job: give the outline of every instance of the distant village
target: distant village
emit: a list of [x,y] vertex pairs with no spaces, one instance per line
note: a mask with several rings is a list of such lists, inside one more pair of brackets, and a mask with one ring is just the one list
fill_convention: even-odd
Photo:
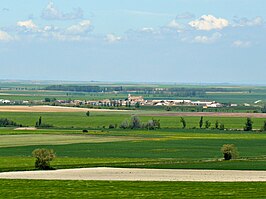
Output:
[[[193,101],[188,99],[186,100],[166,100],[168,99],[162,100],[164,99],[158,100],[146,100],[141,96],[133,96],[129,93],[127,99],[119,99],[111,100],[113,99],[93,100],[59,100],[47,98],[43,100],[31,100],[33,101],[25,100],[16,100],[16,101],[0,99],[0,104],[13,105],[22,105],[41,104],[50,103],[52,102],[56,104],[54,105],[75,106],[85,105],[94,106],[99,106],[116,107],[123,106],[127,107],[148,106],[165,106],[169,107],[174,106],[199,106],[205,108],[217,108],[224,107],[225,105],[221,103],[214,101],[199,101],[201,100]],[[228,106],[234,107],[238,106],[238,104],[231,104]],[[250,104],[244,104],[244,106],[250,106]]]

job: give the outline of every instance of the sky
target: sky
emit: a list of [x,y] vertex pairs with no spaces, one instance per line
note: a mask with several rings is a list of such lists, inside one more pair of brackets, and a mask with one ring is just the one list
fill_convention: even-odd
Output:
[[265,76],[266,72],[266,11],[266,0],[260,0],[158,0],[114,0],[110,1],[102,0],[55,0],[51,1],[21,0],[1,0],[0,7],[0,79],[25,80],[52,80],[85,81],[136,82],[164,82],[187,83],[229,83],[252,84],[266,84]]

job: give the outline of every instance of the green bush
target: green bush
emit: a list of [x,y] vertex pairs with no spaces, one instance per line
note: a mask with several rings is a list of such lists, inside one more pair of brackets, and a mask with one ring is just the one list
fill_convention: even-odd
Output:
[[224,156],[224,160],[228,160],[237,158],[238,157],[238,153],[237,149],[234,144],[224,144],[221,148],[221,152],[222,152]]
[[54,151],[51,149],[47,149],[43,148],[41,149],[35,149],[32,153],[33,157],[35,157],[36,158],[35,163],[35,169],[48,170],[53,168],[50,166],[50,161],[51,161],[56,157]]

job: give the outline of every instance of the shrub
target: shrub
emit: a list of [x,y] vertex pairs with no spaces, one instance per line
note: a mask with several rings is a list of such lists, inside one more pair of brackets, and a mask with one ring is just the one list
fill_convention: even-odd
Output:
[[219,129],[219,122],[220,121],[216,120],[215,125],[215,129]]
[[16,127],[22,127],[22,125],[20,124],[18,124],[15,122],[6,118],[0,118],[0,127],[7,127],[11,126]]
[[115,127],[115,125],[111,124],[109,125],[109,129],[114,129]]
[[205,122],[205,128],[208,129],[211,125],[211,124],[208,120],[206,121]]
[[83,133],[87,133],[89,131],[85,129],[82,130]]
[[234,144],[224,144],[221,148],[221,152],[222,152],[224,156],[224,160],[228,160],[237,158],[238,157],[238,153],[237,149]]
[[53,150],[51,149],[47,149],[43,148],[41,149],[35,149],[32,153],[33,157],[35,157],[36,158],[35,163],[35,168],[38,169],[47,170],[52,169],[50,165],[50,161],[51,161],[55,158],[55,154]]
[[225,128],[224,124],[222,123],[221,122],[219,129],[220,130],[224,130]]
[[123,129],[125,129],[129,128],[129,124],[128,120],[124,120],[120,125],[119,127]]
[[86,113],[86,117],[87,115],[89,118],[90,114],[90,111],[87,111]]

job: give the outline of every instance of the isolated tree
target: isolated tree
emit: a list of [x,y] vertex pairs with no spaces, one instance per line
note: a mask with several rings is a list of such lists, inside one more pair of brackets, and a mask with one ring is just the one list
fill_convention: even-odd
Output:
[[228,160],[237,158],[238,157],[238,153],[237,149],[234,144],[224,144],[221,148],[221,152],[223,153],[224,159],[224,160]]
[[89,118],[90,114],[90,111],[87,111],[86,113],[86,117],[87,115]]
[[35,157],[36,158],[35,163],[35,168],[38,169],[46,170],[51,169],[50,162],[51,161],[56,157],[54,151],[50,149],[46,149],[42,148],[43,149],[35,149],[32,153],[33,157]]
[[182,116],[180,119],[181,124],[182,122],[183,129],[186,128],[186,122],[184,118]]
[[208,129],[211,125],[211,124],[208,119],[206,122],[205,120],[205,128]]
[[199,127],[202,128],[203,124],[203,116],[201,116],[199,123]]
[[246,125],[245,123],[244,131],[252,131],[253,127],[253,120],[252,122],[251,118],[247,118]]
[[40,115],[38,122],[38,126],[41,126],[42,122],[42,117]]

